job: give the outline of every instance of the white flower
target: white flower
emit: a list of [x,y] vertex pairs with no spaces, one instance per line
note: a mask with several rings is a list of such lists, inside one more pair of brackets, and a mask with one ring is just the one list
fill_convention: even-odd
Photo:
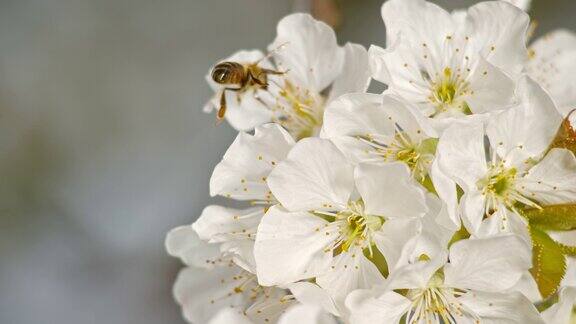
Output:
[[[576,72],[576,62],[574,58],[576,55],[576,35],[572,32],[565,30],[555,30],[535,40],[529,47],[529,59],[526,65],[526,73],[539,83],[543,88],[547,90],[556,104],[561,114],[565,117],[576,107],[576,81],[573,76]],[[574,113],[571,118],[572,124],[576,124],[576,116]]]
[[531,4],[532,0],[503,0],[515,6],[524,11],[528,12],[530,9]]
[[[322,118],[325,105],[338,96],[345,93],[366,90],[370,76],[367,53],[361,45],[347,43],[343,48],[338,46],[334,31],[327,25],[306,14],[292,14],[282,19],[278,24],[276,38],[269,48],[273,59],[268,59],[259,51],[241,51],[224,60],[248,64],[257,63],[264,68],[284,73],[279,75],[268,75],[268,84],[266,89],[256,86],[241,92],[227,91],[228,110],[225,117],[235,129],[242,130],[249,130],[260,124],[271,121],[281,124],[297,139],[317,135],[322,125]],[[213,82],[208,75],[208,81],[217,93],[208,105],[208,111],[220,105],[219,100],[223,87]],[[329,87],[329,93],[324,94]]]
[[368,290],[356,290],[345,301],[351,312],[351,322],[356,324],[431,323],[542,323],[537,311],[530,301],[520,293],[508,291],[531,266],[530,246],[522,239],[513,235],[485,239],[463,240],[453,244],[448,255],[445,251],[430,255],[428,251],[410,250],[411,256],[405,266],[396,270],[389,278],[384,286]]
[[361,164],[354,168],[330,141],[317,138],[310,138],[299,141],[283,162],[278,165],[268,178],[269,186],[281,205],[270,208],[258,228],[255,249],[258,279],[262,285],[281,285],[315,277],[318,285],[327,291],[337,303],[342,303],[347,294],[354,289],[369,287],[385,279],[376,266],[370,259],[381,252],[390,267],[394,266],[401,248],[407,240],[419,233],[421,226],[421,218],[429,212],[424,191],[413,181],[408,167],[400,163],[391,163],[384,165]]
[[328,106],[324,118],[323,137],[330,139],[352,161],[356,163],[376,163],[400,161],[408,165],[417,180],[422,181],[428,174],[435,152],[438,135],[427,119],[422,116],[415,107],[393,94],[388,93],[383,96],[373,94],[355,93],[341,96]]
[[[322,311],[322,309],[317,307],[299,304],[297,304],[288,308],[279,318],[277,323],[282,324],[291,324],[295,323],[302,324],[336,324],[338,323],[335,318]],[[208,324],[255,324],[255,322],[251,321],[247,316],[232,309],[228,308],[224,308],[213,317]]]
[[[398,161],[406,164],[410,169],[415,179],[431,189],[433,179],[434,186],[449,188],[438,192],[443,201],[455,202],[456,196],[451,191],[454,187],[454,183],[439,170],[434,159],[438,140],[438,135],[428,119],[423,116],[414,105],[387,91],[384,95],[361,93],[346,94],[333,101],[327,108],[324,117],[324,123],[322,137],[330,139],[353,163],[385,163]],[[460,221],[457,216],[455,208],[451,208],[445,216],[449,217],[438,222],[449,228],[456,228],[460,226]]]
[[217,245],[201,241],[190,226],[184,226],[173,229],[166,237],[166,248],[170,254],[181,258],[188,266],[181,270],[174,285],[173,293],[177,302],[181,305],[184,317],[191,323],[206,323],[224,306],[246,315],[253,323],[262,324],[275,321],[285,309],[294,303],[294,299],[287,290],[274,287],[261,287],[255,275],[237,266],[229,255],[219,252]]
[[261,219],[268,207],[276,203],[275,199],[268,188],[266,181],[268,175],[279,161],[284,159],[294,144],[293,140],[289,134],[277,124],[265,124],[256,128],[254,135],[239,133],[235,140],[226,152],[222,160],[215,168],[210,181],[210,192],[212,196],[219,195],[237,200],[248,201],[256,207],[244,209],[238,209],[212,205],[205,208],[200,217],[192,226],[201,239],[213,243],[220,243],[221,251],[233,255],[234,262],[250,272],[255,273],[255,264],[253,254],[253,248],[256,231]]
[[567,269],[561,284],[561,288],[559,291],[559,301],[546,310],[542,312],[542,316],[547,324],[572,324],[576,322],[576,313],[575,309],[576,305],[576,260],[572,258],[567,258]]
[[556,204],[576,201],[576,159],[573,153],[564,149],[547,150],[561,122],[561,118],[550,98],[539,86],[526,77],[520,83],[518,94],[521,100],[518,105],[492,117],[488,122],[486,132],[489,142],[489,148],[485,148],[484,130],[481,124],[451,127],[444,132],[438,145],[439,164],[445,174],[449,175],[465,192],[461,200],[464,224],[472,234],[482,236],[511,231],[527,235],[525,223],[516,213],[516,204],[538,208],[543,204]]
[[467,115],[488,113],[505,107],[513,100],[514,80],[523,68],[527,54],[526,49],[526,32],[529,21],[527,14],[512,5],[500,1],[483,2],[473,6],[466,13],[452,15],[434,4],[421,0],[389,0],[382,6],[382,16],[386,26],[387,48],[383,49],[373,45],[369,51],[370,62],[374,78],[387,84],[389,89],[409,101],[418,105],[425,115],[435,119],[435,123],[440,130],[452,123],[454,118],[461,118]]
[[[573,58],[576,54],[576,34],[568,30],[562,29],[556,29],[538,38],[531,43],[528,48],[528,60],[525,67],[525,72],[542,86],[550,94],[561,114],[565,117],[573,110],[576,103],[576,82],[572,76],[576,71],[576,63]],[[525,11],[529,11],[531,0],[505,0]],[[532,24],[528,36],[532,35],[537,24]],[[572,115],[570,119],[572,124],[576,124],[576,115]]]

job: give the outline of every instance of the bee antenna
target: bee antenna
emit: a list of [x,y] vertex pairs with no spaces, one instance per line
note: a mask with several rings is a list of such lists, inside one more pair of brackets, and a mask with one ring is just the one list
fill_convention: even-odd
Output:
[[256,61],[255,64],[257,64],[266,59],[271,57],[272,56],[291,42],[287,41],[279,45],[270,51],[263,57]]

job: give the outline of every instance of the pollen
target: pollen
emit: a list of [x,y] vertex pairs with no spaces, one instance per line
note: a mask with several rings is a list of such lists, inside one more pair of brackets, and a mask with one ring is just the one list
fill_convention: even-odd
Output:
[[[469,114],[468,107],[464,100],[466,95],[471,92],[469,88],[469,84],[466,80],[467,75],[461,73],[462,69],[458,69],[456,74],[450,67],[446,67],[440,73],[436,73],[436,79],[430,82],[430,88],[431,94],[429,100],[436,106],[437,110],[435,114],[452,110],[465,114]],[[470,72],[468,69],[466,72]]]

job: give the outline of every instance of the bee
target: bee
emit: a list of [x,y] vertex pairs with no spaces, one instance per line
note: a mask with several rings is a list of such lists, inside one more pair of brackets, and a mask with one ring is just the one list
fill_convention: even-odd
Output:
[[285,44],[284,43],[264,57],[253,63],[243,64],[241,63],[228,61],[219,63],[213,68],[211,75],[213,81],[221,85],[226,86],[221,90],[220,101],[220,106],[217,113],[217,121],[220,122],[225,116],[227,106],[226,101],[226,91],[232,91],[238,94],[242,93],[250,89],[255,89],[268,90],[268,75],[284,75],[287,71],[283,72],[260,67],[259,63],[270,56]]

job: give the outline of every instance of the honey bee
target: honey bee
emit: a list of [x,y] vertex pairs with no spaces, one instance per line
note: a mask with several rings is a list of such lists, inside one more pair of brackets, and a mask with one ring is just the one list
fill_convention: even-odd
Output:
[[268,90],[268,75],[282,75],[287,72],[273,70],[260,67],[259,63],[273,54],[277,50],[286,44],[282,44],[277,48],[264,57],[253,63],[244,64],[230,61],[218,63],[213,69],[211,75],[212,80],[217,83],[226,86],[221,90],[220,101],[220,106],[217,113],[217,121],[220,122],[225,116],[227,106],[226,101],[226,91],[233,91],[239,94],[250,89],[255,89]]

